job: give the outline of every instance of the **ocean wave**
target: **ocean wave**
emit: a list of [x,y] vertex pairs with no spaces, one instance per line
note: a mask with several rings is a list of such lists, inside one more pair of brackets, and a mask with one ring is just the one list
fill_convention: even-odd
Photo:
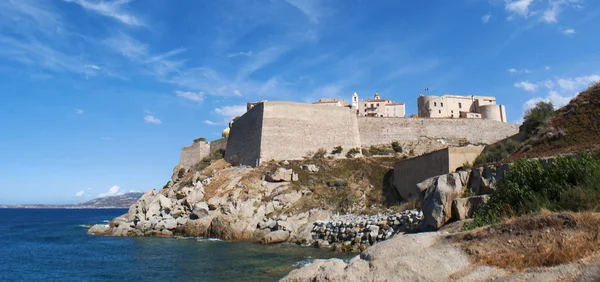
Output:
[[216,238],[197,237],[195,237],[179,236],[175,238],[178,239],[186,240],[190,239],[198,241],[223,241],[223,240]]
[[293,267],[304,267],[312,263],[314,259],[310,256],[308,256],[305,258],[297,261],[292,264]]

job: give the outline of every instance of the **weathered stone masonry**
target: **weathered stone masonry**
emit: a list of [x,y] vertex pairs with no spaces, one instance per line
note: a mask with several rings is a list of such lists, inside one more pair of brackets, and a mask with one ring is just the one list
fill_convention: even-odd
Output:
[[322,107],[310,104],[290,102],[268,102],[258,104],[234,123],[230,134],[226,152],[226,159],[230,161],[232,156],[236,155],[241,164],[256,166],[262,162],[272,160],[300,159],[309,153],[324,148],[329,151],[336,146],[342,146],[346,150],[374,145],[389,144],[395,141],[414,149],[415,154],[425,153],[466,142],[474,144],[488,144],[518,133],[518,126],[492,120],[413,118],[378,118],[358,117],[350,110],[340,107]]

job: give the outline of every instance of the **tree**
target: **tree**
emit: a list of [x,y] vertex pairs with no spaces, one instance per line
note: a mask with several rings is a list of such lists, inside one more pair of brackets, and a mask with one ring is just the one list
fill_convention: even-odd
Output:
[[207,140],[205,137],[200,137],[193,140],[194,143],[201,142],[201,141],[204,142]]
[[526,131],[530,134],[535,133],[538,127],[545,124],[552,119],[555,114],[553,104],[550,102],[539,101],[536,106],[526,111],[524,116],[524,120],[523,125]]
[[341,146],[337,146],[332,150],[331,154],[338,154],[342,153],[343,149],[343,147]]

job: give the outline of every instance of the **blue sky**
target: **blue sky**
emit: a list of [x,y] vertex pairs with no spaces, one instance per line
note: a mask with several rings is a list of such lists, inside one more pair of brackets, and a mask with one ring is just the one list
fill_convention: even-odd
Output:
[[185,1],[0,0],[0,161],[0,203],[74,203],[98,196],[137,190],[160,189],[169,179],[172,168],[178,161],[180,149],[197,137],[217,138],[229,119],[242,113],[246,102],[260,100],[290,100],[308,102],[324,97],[349,99],[355,90],[362,99],[371,96],[377,91],[385,98],[406,102],[408,114],[416,113],[416,98],[427,86],[430,94],[493,95],[506,107],[510,122],[520,122],[524,110],[541,100],[549,100],[560,106],[600,76],[600,2],[589,0],[448,0],[414,1],[311,0]]

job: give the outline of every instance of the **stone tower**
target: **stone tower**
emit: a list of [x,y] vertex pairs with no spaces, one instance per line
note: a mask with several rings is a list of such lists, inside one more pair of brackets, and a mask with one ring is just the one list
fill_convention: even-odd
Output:
[[354,94],[352,96],[352,100],[351,105],[352,109],[356,109],[357,110],[359,106],[359,100],[358,95],[355,91]]

